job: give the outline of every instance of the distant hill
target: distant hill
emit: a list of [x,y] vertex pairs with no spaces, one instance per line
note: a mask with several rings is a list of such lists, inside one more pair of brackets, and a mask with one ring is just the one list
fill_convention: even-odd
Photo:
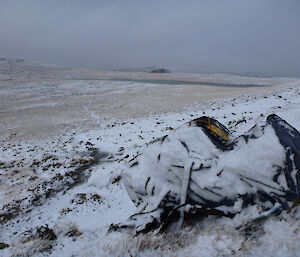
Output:
[[70,78],[75,76],[79,76],[85,72],[85,69],[79,69],[62,67],[55,65],[46,64],[39,62],[30,61],[22,59],[0,58],[0,78],[11,78],[9,77],[18,78],[33,78],[31,77],[38,78]]

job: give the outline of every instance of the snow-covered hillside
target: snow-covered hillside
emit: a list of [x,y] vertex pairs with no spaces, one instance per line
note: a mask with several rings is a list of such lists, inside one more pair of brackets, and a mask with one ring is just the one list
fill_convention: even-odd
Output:
[[[204,102],[193,101],[173,112],[169,109],[159,109],[155,112],[155,104],[151,105],[152,110],[148,115],[120,117],[105,119],[97,112],[96,105],[89,104],[88,100],[81,107],[92,125],[85,126],[81,123],[71,119],[65,122],[74,123],[62,132],[53,128],[48,136],[29,137],[7,133],[1,136],[0,147],[0,249],[0,256],[233,256],[299,256],[300,250],[300,211],[296,207],[292,212],[273,217],[250,229],[237,229],[257,213],[256,207],[249,207],[232,219],[213,217],[205,218],[192,226],[187,226],[178,232],[158,234],[152,233],[136,235],[132,232],[108,232],[109,224],[126,220],[135,211],[135,207],[129,198],[122,182],[122,175],[127,168],[127,162],[144,149],[147,144],[154,139],[170,133],[172,129],[192,119],[205,115],[213,117],[225,125],[237,136],[247,131],[257,122],[262,120],[274,112],[300,131],[300,81],[288,80],[289,84],[262,90],[258,89],[247,92],[240,91],[234,92],[235,96],[223,98],[219,95],[217,101],[206,98]],[[23,83],[17,85],[26,90],[12,94],[14,84],[7,81],[0,83],[1,93],[6,102],[0,105],[7,108],[9,100],[15,103],[27,93],[31,97],[15,106],[20,112],[22,105],[27,106],[46,95],[48,100],[57,97],[65,97],[64,101],[75,101],[72,106],[76,106],[81,93],[86,94],[79,86],[89,89],[88,82],[76,85],[74,81],[66,83],[50,81]],[[98,88],[105,97],[113,93],[109,87],[97,82],[91,90]],[[157,89],[152,85],[142,86],[137,84],[132,86],[141,96],[144,91]],[[128,90],[131,86],[125,83],[110,82],[111,88]],[[16,123],[6,122],[5,129],[18,132]],[[142,102],[136,102],[133,109],[142,107]],[[8,109],[1,109],[2,115],[8,115]],[[166,98],[163,105],[174,104]],[[61,121],[55,121],[55,116],[51,116],[54,125]],[[36,95],[31,92],[43,89]],[[50,112],[40,111],[50,117]],[[32,119],[28,113],[27,120]],[[53,89],[51,94],[46,90]],[[175,93],[170,89],[170,94]]]
[[148,117],[156,113],[179,112],[194,104],[201,103],[208,100],[236,96],[247,93],[268,90],[272,87],[284,83],[293,83],[296,79],[280,78],[258,78],[244,77],[220,74],[164,74],[146,73],[94,71],[81,69],[72,69],[21,60],[0,59],[0,117],[1,121],[0,132],[1,138],[9,137],[13,140],[25,140],[35,138],[43,139],[53,135],[57,135],[76,128],[95,128],[105,124],[111,119],[124,120],[135,118]]
[[151,73],[150,71],[155,70],[154,67],[147,69],[141,69],[113,71],[100,71],[74,67],[70,68],[21,59],[0,58],[0,80],[7,79],[49,79],[56,80],[85,79],[89,80],[94,79],[113,79],[122,81],[123,80],[158,80],[188,82],[204,82],[227,83],[252,84],[265,85],[277,85],[280,83],[284,83],[296,80],[292,78],[266,78],[259,76],[242,76],[233,74],[211,73],[205,74],[183,73]]
[[52,65],[46,64],[40,62],[36,62],[20,59],[0,58],[0,79],[17,79],[24,78],[22,79],[34,78],[38,79],[39,78],[46,78],[50,79],[59,78],[68,78],[72,77],[81,76],[85,71],[85,69],[77,69],[73,68],[73,69],[62,67],[56,65]]

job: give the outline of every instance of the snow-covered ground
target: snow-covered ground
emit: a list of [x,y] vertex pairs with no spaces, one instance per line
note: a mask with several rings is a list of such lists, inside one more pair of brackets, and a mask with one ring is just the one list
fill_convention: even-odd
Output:
[[[109,225],[126,220],[136,209],[128,196],[122,182],[122,174],[127,168],[127,162],[145,147],[152,140],[167,134],[174,128],[198,116],[207,115],[215,118],[229,128],[236,137],[252,127],[257,122],[263,120],[271,113],[277,114],[300,131],[300,81],[289,79],[276,79],[276,87],[247,89],[229,89],[209,87],[201,89],[179,85],[162,89],[161,85],[123,82],[91,81],[32,80],[25,82],[23,78],[17,82],[13,80],[13,75],[7,75],[0,83],[1,98],[0,185],[0,242],[9,246],[0,251],[0,256],[178,256],[300,256],[300,212],[296,209],[288,214],[284,212],[278,216],[272,217],[250,230],[236,229],[257,213],[256,207],[251,207],[243,211],[232,219],[227,218],[209,217],[192,226],[187,226],[176,233],[148,234],[135,236],[132,232],[107,232]],[[48,226],[58,237],[54,240],[46,240],[37,229],[42,226]],[[116,95],[101,108],[101,103],[113,95]],[[126,102],[122,102],[122,97],[127,97]],[[127,94],[133,90],[135,95]],[[50,121],[42,126],[46,119]],[[165,99],[161,100],[164,91]],[[27,119],[20,122],[23,116]],[[63,125],[64,129],[56,128]],[[186,95],[187,101],[182,100]]]

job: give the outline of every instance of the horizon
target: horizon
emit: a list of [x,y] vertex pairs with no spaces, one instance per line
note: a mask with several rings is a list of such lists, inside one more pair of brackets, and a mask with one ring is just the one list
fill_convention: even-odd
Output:
[[262,78],[296,78],[294,79],[300,78],[300,74],[295,76],[269,76],[260,72],[236,72],[232,71],[224,72],[220,71],[202,72],[192,72],[186,71],[188,72],[180,71],[173,71],[169,69],[167,67],[155,66],[133,67],[126,68],[126,67],[118,69],[103,69],[91,68],[79,66],[74,66],[62,65],[51,63],[43,62],[39,60],[33,60],[21,58],[17,58],[5,57],[0,56],[0,62],[2,58],[3,59],[15,61],[27,62],[31,63],[35,63],[43,65],[56,66],[61,68],[72,69],[86,69],[92,71],[97,71],[102,72],[100,71],[109,72],[122,72],[129,73],[131,72],[136,73],[143,72],[147,73],[151,73],[152,70],[159,69],[166,69],[170,72],[167,73],[176,74],[183,74],[206,75],[221,74],[228,75],[245,77]]

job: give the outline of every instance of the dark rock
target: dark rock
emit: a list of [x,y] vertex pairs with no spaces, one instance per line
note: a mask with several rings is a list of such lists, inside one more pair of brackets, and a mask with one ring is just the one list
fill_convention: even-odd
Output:
[[167,69],[163,68],[159,68],[157,69],[151,70],[150,73],[171,73],[171,71]]
[[5,243],[1,242],[0,243],[0,250],[4,249],[5,248],[9,247],[9,245]]

